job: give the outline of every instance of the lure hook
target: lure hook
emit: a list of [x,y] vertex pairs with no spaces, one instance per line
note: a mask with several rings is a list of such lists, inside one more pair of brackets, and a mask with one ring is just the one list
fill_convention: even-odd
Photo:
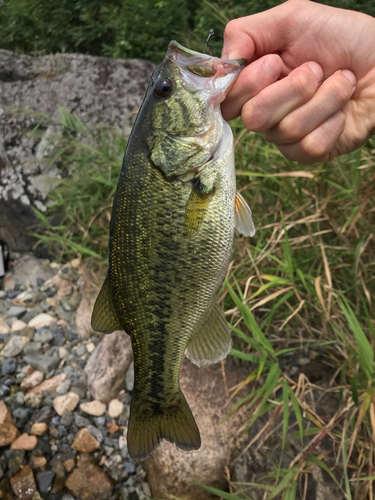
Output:
[[205,54],[207,46],[210,47],[211,51],[211,56],[213,56],[213,47],[212,45],[208,43],[212,35],[214,35],[214,29],[210,29],[206,40],[203,52]]

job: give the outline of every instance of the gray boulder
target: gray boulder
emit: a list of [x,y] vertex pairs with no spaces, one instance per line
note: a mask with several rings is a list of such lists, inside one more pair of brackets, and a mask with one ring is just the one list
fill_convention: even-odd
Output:
[[[41,114],[57,120],[59,116],[58,109],[60,105],[72,112],[77,112],[86,124],[102,122],[122,130],[125,135],[129,135],[136,113],[142,102],[154,65],[150,62],[135,59],[126,60],[77,54],[60,54],[36,57],[0,50],[0,237],[8,242],[12,250],[26,251],[31,249],[33,241],[27,234],[29,229],[35,222],[31,206],[45,211],[45,197],[58,175],[57,167],[44,161],[49,152],[46,148],[47,140],[56,130],[56,125],[42,118]],[[32,133],[38,123],[41,123],[37,133]],[[34,114],[20,112],[23,110],[33,110]]]

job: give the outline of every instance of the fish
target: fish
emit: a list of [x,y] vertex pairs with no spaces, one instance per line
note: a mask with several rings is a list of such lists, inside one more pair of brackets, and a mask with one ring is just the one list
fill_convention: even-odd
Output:
[[179,386],[179,373],[184,354],[197,366],[206,366],[227,357],[231,346],[230,329],[218,301],[217,293],[225,277],[230,257],[235,229],[246,236],[252,236],[255,231],[250,207],[236,188],[233,136],[230,127],[221,114],[220,105],[244,66],[240,60],[227,60],[196,52],[172,41],[161,64],[153,72],[146,95],[129,138],[114,200],[110,224],[108,272],[93,309],[92,329],[106,334],[121,329],[130,335],[134,360],[134,387],[131,400],[127,440],[129,455],[136,463],[145,460],[164,439],[184,450],[198,450],[201,445],[200,433],[189,406]]

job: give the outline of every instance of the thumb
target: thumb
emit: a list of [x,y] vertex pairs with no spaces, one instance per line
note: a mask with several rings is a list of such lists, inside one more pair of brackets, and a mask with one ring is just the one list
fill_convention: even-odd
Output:
[[228,23],[225,29],[224,36],[224,44],[221,57],[229,59],[245,59],[249,63],[254,56],[258,58],[266,54],[272,53],[283,50],[293,37],[293,32],[291,20],[294,11],[297,6],[295,2],[290,0],[278,6],[264,12],[233,20]]

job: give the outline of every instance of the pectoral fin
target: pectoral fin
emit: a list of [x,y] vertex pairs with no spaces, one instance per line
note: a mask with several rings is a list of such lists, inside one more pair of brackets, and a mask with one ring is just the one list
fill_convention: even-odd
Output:
[[253,236],[255,233],[255,227],[252,218],[252,214],[251,210],[246,201],[237,190],[235,202],[235,227],[237,231],[245,236]]
[[187,350],[187,355],[190,360],[199,367],[209,365],[217,362],[227,356],[231,348],[232,344],[229,327],[222,310],[219,305],[215,300],[205,322],[193,337],[189,340]]
[[112,296],[108,276],[107,276],[96,300],[92,314],[91,323],[93,330],[104,333],[111,333],[117,330],[121,330],[123,329],[117,317],[113,303]]
[[209,192],[204,192],[204,187],[200,183],[198,177],[193,184],[193,188],[188,201],[185,214],[184,225],[184,233],[185,237],[191,237],[200,227],[203,221],[211,198],[214,192],[214,189]]

